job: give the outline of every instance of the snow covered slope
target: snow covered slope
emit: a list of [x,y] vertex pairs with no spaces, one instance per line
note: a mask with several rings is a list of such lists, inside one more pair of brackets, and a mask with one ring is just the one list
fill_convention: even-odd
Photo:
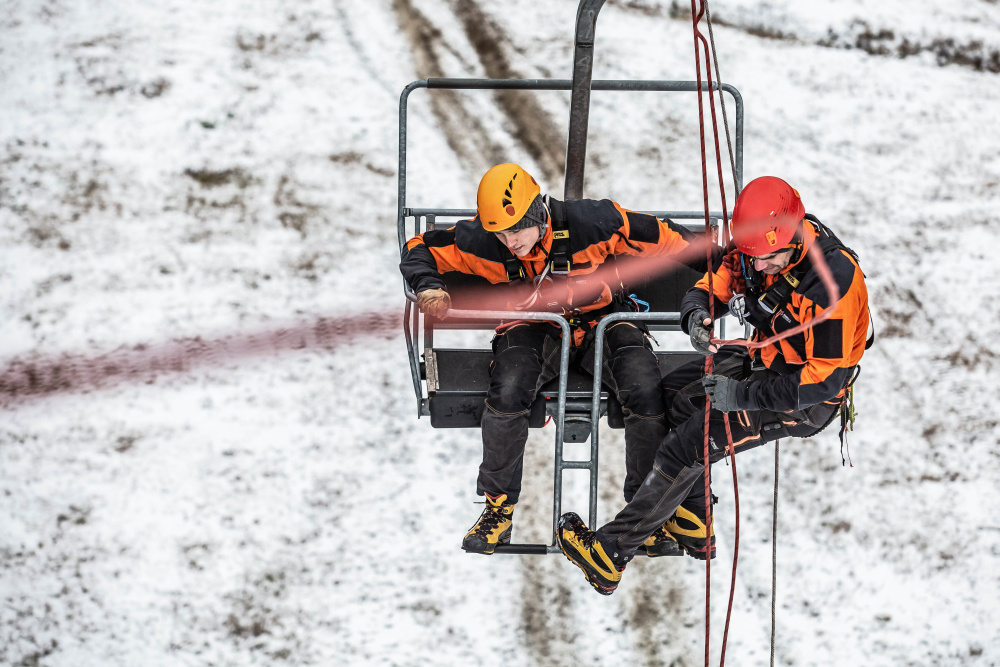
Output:
[[[395,226],[397,111],[400,90],[412,80],[436,76],[570,77],[576,2],[433,0],[224,0],[209,2],[10,1],[0,21],[0,665],[441,665],[703,664],[705,569],[692,559],[637,559],[612,597],[597,596],[563,557],[482,557],[462,553],[459,542],[482,508],[472,503],[480,446],[475,430],[436,431],[417,416],[398,319],[402,307]],[[819,665],[1000,665],[1000,460],[996,248],[999,241],[1000,139],[997,135],[1000,6],[996,2],[720,0],[711,6],[723,78],[741,91],[746,107],[746,178],[772,173],[793,182],[812,211],[858,252],[867,275],[880,340],[866,356],[857,390],[859,428],[850,438],[853,467],[842,467],[836,433],[781,443],[776,663]],[[410,107],[410,204],[469,207],[482,171],[498,161],[520,161],[553,193],[560,194],[569,94],[502,96],[417,92]],[[636,208],[698,208],[701,188],[694,98],[594,93],[585,193]],[[609,0],[597,23],[595,78],[693,79],[692,37],[686,2]],[[765,665],[769,658],[772,449],[740,458],[740,566],[726,662]],[[530,435],[516,540],[550,540],[552,427]],[[718,661],[734,543],[731,469],[716,466],[720,557],[712,571],[712,662]],[[620,508],[622,434],[602,435],[601,520]],[[585,510],[582,479],[572,481],[565,509]],[[370,321],[370,337],[351,325]]]

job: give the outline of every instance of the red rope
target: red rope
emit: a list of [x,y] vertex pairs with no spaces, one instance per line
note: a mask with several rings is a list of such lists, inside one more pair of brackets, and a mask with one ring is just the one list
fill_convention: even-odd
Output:
[[733,559],[733,563],[727,612],[721,654],[720,667],[724,666],[729,629],[734,598],[740,538],[740,515],[739,496],[736,465],[735,452],[728,413],[724,413],[724,421],[726,430],[728,445],[727,449],[729,453],[732,467],[734,494],[735,531]]
[[[700,8],[696,11],[695,0],[691,0],[697,82],[702,166],[703,192],[705,212],[706,238],[710,238],[710,228],[706,146],[700,51],[704,53],[713,131],[714,144],[723,215],[723,234],[727,233],[729,222],[722,168],[721,152],[714,96],[709,45],[697,26],[705,13],[704,0],[700,0]],[[703,453],[705,464],[705,480],[704,484],[706,515],[706,620],[705,663],[706,667],[710,664],[711,565],[712,556],[711,539],[714,524],[710,486],[710,399],[706,398]],[[728,444],[727,448],[732,458],[733,468],[736,532],[731,584],[723,640],[720,665],[724,665],[725,655],[731,618],[739,550],[739,499],[734,447],[728,415],[724,414],[724,420]],[[706,245],[708,260],[709,304],[710,318],[714,324],[715,319],[714,308],[713,270],[710,246]],[[710,374],[713,369],[713,358],[710,354],[705,361],[705,373]]]
[[[695,0],[691,0],[692,20],[696,71],[706,239],[711,238],[707,169],[707,157],[700,53],[704,53],[719,185],[722,203],[723,221],[723,241],[727,240],[729,222],[722,168],[718,124],[715,107],[709,44],[697,26],[706,12],[705,0],[699,0],[697,9]],[[804,331],[829,318],[839,303],[840,293],[817,242],[810,246],[808,253],[830,299],[829,307],[809,321],[774,336],[757,341],[711,339],[718,348],[724,345],[740,345],[752,350],[762,348]],[[705,464],[705,477],[704,486],[706,513],[706,612],[705,665],[710,665],[711,562],[711,537],[713,530],[713,516],[710,486],[710,399],[706,398],[703,452]],[[735,513],[735,539],[730,590],[719,667],[724,667],[735,589],[739,549],[740,527],[739,494],[734,445],[728,413],[723,415],[727,439],[727,450],[732,466]],[[710,245],[706,243],[708,270],[709,313],[714,327],[715,318],[714,278]],[[705,375],[713,372],[713,355],[707,355],[705,361]]]
[[[705,666],[709,667],[710,660],[711,588],[711,545],[710,538],[713,528],[713,522],[710,483],[710,443],[709,434],[711,405],[710,400],[706,397],[703,427],[704,437],[703,447],[704,479],[706,541],[705,545],[706,577],[705,637]],[[705,8],[702,2],[700,12],[696,9],[695,0],[691,0],[692,20],[696,71],[703,191],[705,230],[706,238],[710,238],[711,230],[709,210],[710,210],[707,173],[707,157],[705,133],[704,104],[702,86],[701,63],[699,56],[699,35],[698,24]],[[706,253],[708,261],[709,295],[713,293],[712,279],[714,274],[711,247],[706,243]],[[713,355],[708,355],[705,359],[705,375],[711,374],[713,369]],[[714,324],[714,299],[709,298],[710,318]],[[711,72],[709,68],[708,77],[711,82]],[[717,142],[717,127],[712,126],[716,131]]]

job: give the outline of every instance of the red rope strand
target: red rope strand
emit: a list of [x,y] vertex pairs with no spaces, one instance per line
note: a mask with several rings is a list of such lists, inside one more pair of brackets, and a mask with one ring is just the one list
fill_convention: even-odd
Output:
[[721,654],[720,667],[724,666],[732,610],[736,583],[737,566],[739,554],[740,534],[740,513],[739,496],[735,452],[728,413],[724,413],[724,420],[728,444],[727,449],[731,460],[734,492],[735,533],[732,571],[731,576],[730,590]]
[[[710,486],[710,451],[709,432],[711,404],[706,395],[703,429],[704,435],[703,445],[706,542],[705,546],[706,576],[705,643],[705,667],[710,666],[711,583],[711,545],[710,538],[713,528],[713,517]],[[711,229],[709,212],[710,208],[708,188],[704,109],[699,41],[698,23],[701,19],[704,9],[703,2],[700,11],[696,11],[695,0],[691,0],[692,20],[696,71],[698,108],[704,207],[704,217],[706,238],[710,238]],[[709,295],[713,294],[712,278],[714,274],[711,247],[706,243],[706,252],[708,261]],[[710,374],[713,369],[713,356],[708,354],[705,359],[705,375]],[[714,298],[709,298],[710,318],[714,324]],[[709,70],[708,75],[710,80],[712,74]]]
[[[691,0],[692,21],[696,72],[706,240],[711,238],[708,185],[704,106],[700,55],[704,54],[716,161],[723,216],[723,243],[728,240],[729,223],[723,175],[718,123],[716,114],[711,65],[711,49],[698,25],[707,11],[705,0]],[[719,349],[724,345],[741,345],[751,350],[762,348],[804,331],[829,318],[839,303],[840,293],[818,244],[813,242],[808,253],[830,299],[829,307],[809,321],[774,336],[756,341],[710,339]],[[711,536],[713,532],[713,515],[710,486],[710,400],[706,395],[703,453],[705,464],[704,488],[706,512],[706,583],[705,666],[710,665],[711,567]],[[724,666],[735,591],[739,552],[740,520],[738,480],[732,433],[728,414],[723,415],[727,439],[727,450],[732,466],[735,513],[735,539],[730,590],[720,658],[720,667]],[[714,276],[710,246],[707,242],[709,313],[714,328],[715,317]],[[705,375],[713,372],[713,355],[707,355],[705,361]]]
[[[716,114],[709,45],[697,26],[706,11],[704,0],[700,0],[700,10],[695,12],[695,0],[691,0],[699,112],[699,125],[701,146],[703,191],[705,212],[706,238],[710,238],[710,228],[706,146],[700,51],[704,54],[708,87],[718,179],[723,213],[723,234],[728,231],[729,222],[723,175],[718,123]],[[714,522],[710,486],[710,399],[706,398],[703,447],[705,466],[706,546],[706,622],[705,663],[706,667],[710,664],[711,565],[711,538]],[[736,522],[736,533],[732,574],[723,640],[720,665],[724,665],[735,587],[739,548],[739,498],[735,454],[728,414],[724,414],[724,420],[727,437],[727,450],[732,458]],[[715,321],[714,304],[713,268],[710,247],[706,245],[708,260],[709,311],[713,326]],[[705,361],[705,373],[710,374],[713,369],[713,358],[710,354]]]

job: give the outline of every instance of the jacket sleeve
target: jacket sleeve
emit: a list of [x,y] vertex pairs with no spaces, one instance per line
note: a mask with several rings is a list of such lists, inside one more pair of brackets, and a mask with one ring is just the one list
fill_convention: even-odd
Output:
[[[613,246],[612,254],[624,254],[640,256],[664,256],[683,264],[699,272],[706,272],[708,268],[707,253],[704,245],[701,241],[703,237],[668,219],[660,220],[654,216],[624,209],[615,203],[615,207],[622,216],[623,224],[616,237]],[[717,244],[709,243],[713,267],[718,267],[722,258],[722,250]]]
[[474,273],[468,265],[466,255],[459,250],[456,243],[456,233],[454,229],[428,231],[410,239],[403,250],[399,267],[404,278],[413,290],[418,293],[428,289],[447,289],[442,274],[449,271],[458,271],[464,273]]
[[709,282],[710,283],[715,297],[714,315],[716,320],[729,313],[728,304],[734,293],[732,286],[733,277],[729,269],[722,265],[720,256],[719,264],[714,265],[714,271],[711,278],[707,272],[695,285],[688,290],[681,302],[681,328],[686,333],[690,333],[687,325],[690,314],[699,308],[710,312]]

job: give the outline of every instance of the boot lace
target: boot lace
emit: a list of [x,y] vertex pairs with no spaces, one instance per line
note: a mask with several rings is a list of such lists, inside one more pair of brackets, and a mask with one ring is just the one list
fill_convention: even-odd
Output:
[[476,525],[474,532],[475,536],[486,537],[499,526],[503,517],[500,508],[495,508],[491,506],[487,506]]
[[665,525],[661,524],[656,530],[653,534],[653,537],[656,542],[665,541],[663,540],[675,541],[670,538],[669,533]]
[[573,519],[571,523],[571,529],[584,547],[591,548],[596,540],[596,532],[589,530],[581,519]]

